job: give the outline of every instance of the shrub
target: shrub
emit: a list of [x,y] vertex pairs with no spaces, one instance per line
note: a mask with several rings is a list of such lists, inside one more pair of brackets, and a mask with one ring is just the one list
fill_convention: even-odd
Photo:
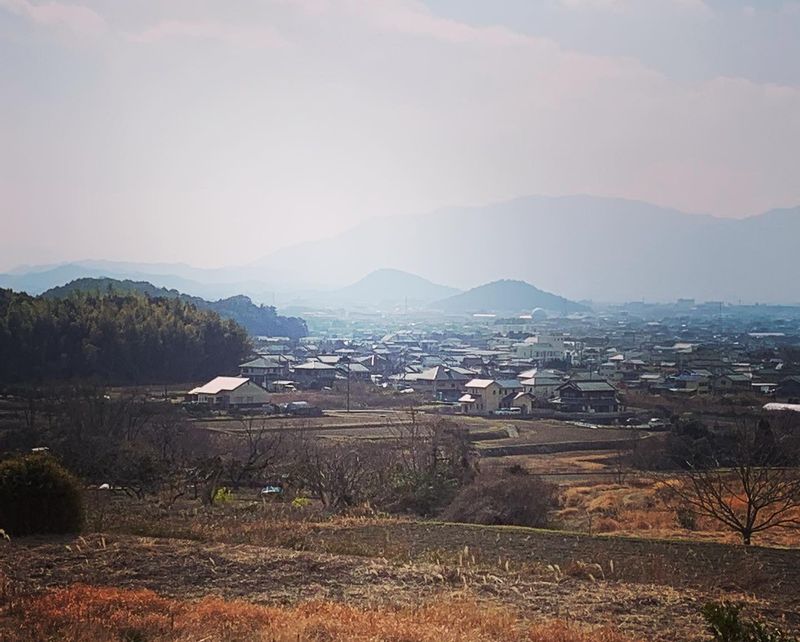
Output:
[[550,510],[555,507],[557,501],[556,486],[545,481],[539,476],[530,474],[517,466],[493,475],[489,474],[479,475],[472,483],[461,490],[447,509],[442,513],[442,518],[451,521],[496,525],[515,525],[535,527],[547,527]]
[[226,487],[221,487],[216,489],[215,494],[214,492],[212,503],[224,503],[230,501],[233,497],[232,493],[230,489]]
[[709,603],[704,606],[702,612],[715,642],[797,642],[796,638],[790,636],[761,622],[742,618],[739,607],[729,603]]
[[689,508],[685,506],[679,506],[676,510],[676,519],[679,526],[684,529],[691,531],[697,530],[697,518],[695,513]]
[[43,533],[66,533],[80,530],[83,520],[83,504],[80,484],[76,478],[59,464],[49,455],[36,453],[11,458],[0,463],[0,527],[11,536],[20,536]]
[[303,496],[296,496],[291,502],[291,507],[299,509],[303,509],[310,505],[312,501],[308,498]]

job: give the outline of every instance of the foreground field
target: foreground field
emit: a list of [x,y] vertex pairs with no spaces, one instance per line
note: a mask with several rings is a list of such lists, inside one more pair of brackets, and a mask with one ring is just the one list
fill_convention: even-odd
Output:
[[[698,611],[701,604],[718,596],[716,592],[594,578],[565,570],[522,568],[473,564],[465,556],[460,564],[393,563],[386,560],[291,551],[248,545],[210,544],[178,540],[96,535],[79,538],[20,542],[6,546],[6,582],[17,596],[5,620],[8,640],[41,639],[34,637],[17,637],[9,630],[22,620],[51,629],[67,640],[70,627],[110,618],[98,604],[101,594],[74,587],[74,583],[97,588],[112,587],[129,591],[152,590],[156,595],[185,604],[178,611],[202,613],[213,605],[217,611],[243,615],[230,622],[231,631],[248,626],[248,613],[264,627],[272,620],[299,620],[293,633],[304,637],[278,637],[264,639],[340,640],[353,639],[441,640],[615,640],[623,638],[599,632],[612,626],[635,640],[701,640],[703,628]],[[772,618],[795,622],[796,613],[776,608],[760,597],[727,590],[726,596],[748,603],[751,609],[769,614]],[[593,630],[591,637],[548,637],[552,620],[565,620]],[[210,597],[264,605],[281,605],[284,609],[260,612],[222,603]],[[116,616],[122,620],[144,616],[140,605]],[[133,600],[136,594],[150,604],[156,596],[130,592],[120,597]],[[464,617],[463,603],[473,604],[473,617]],[[188,639],[180,624],[178,637],[138,639]],[[208,639],[263,639],[220,635]],[[363,639],[354,634],[369,620]],[[69,609],[59,603],[72,604],[76,611],[70,619]],[[335,613],[347,616],[344,623],[337,621]],[[73,587],[65,591],[52,593],[55,587]],[[315,612],[315,622],[302,622]]]
[[4,639],[25,642],[53,639],[92,642],[119,640],[222,641],[247,640],[277,642],[319,641],[324,642],[402,640],[408,642],[478,642],[503,639],[508,642],[634,642],[608,629],[588,629],[554,621],[537,624],[526,623],[509,609],[478,604],[467,600],[447,599],[428,606],[397,608],[365,608],[330,602],[311,601],[295,607],[268,607],[210,597],[194,601],[169,599],[147,590],[130,590],[74,585],[66,588],[49,590],[33,598],[20,600],[13,617],[0,624],[4,629]]
[[[17,642],[40,640],[283,640],[306,641],[373,640],[528,640],[544,642],[707,641],[699,608],[709,601],[728,600],[745,605],[747,611],[789,630],[800,631],[800,551],[590,535],[512,527],[488,527],[376,517],[336,517],[276,504],[236,501],[206,509],[190,502],[169,508],[120,498],[119,503],[104,507],[104,531],[79,537],[22,538],[0,543],[0,568],[3,583],[0,639]],[[99,518],[94,507],[89,526]]]

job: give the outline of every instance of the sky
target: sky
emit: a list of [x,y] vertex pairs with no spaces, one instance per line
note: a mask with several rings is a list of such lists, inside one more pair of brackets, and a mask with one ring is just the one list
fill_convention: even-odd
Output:
[[83,259],[178,262],[204,267],[249,263],[283,246],[333,235],[369,217],[427,212],[446,206],[494,202],[531,194],[586,194],[623,197],[720,217],[741,217],[800,203],[800,0],[406,0],[127,0],[82,1],[0,0],[0,268]]

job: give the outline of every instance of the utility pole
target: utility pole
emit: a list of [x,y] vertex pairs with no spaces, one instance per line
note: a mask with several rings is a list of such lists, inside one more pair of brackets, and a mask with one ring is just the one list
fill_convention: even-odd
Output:
[[347,366],[346,379],[346,412],[350,413],[350,356],[346,355],[344,358],[346,361]]

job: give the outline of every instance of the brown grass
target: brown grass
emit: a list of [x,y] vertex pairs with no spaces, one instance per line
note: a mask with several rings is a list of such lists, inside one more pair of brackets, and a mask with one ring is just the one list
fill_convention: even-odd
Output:
[[[727,530],[717,520],[697,515],[695,530],[687,530],[679,525],[674,507],[667,506],[659,496],[663,484],[643,476],[633,476],[623,484],[599,482],[595,483],[580,482],[562,487],[560,498],[561,508],[555,516],[556,521],[566,530],[667,539],[685,539],[731,543],[737,543],[741,540],[737,534]],[[800,547],[800,531],[788,529],[775,529],[759,534],[755,539],[760,546]]]
[[247,640],[277,642],[395,641],[400,642],[481,642],[495,640],[511,642],[633,642],[630,638],[608,629],[587,629],[556,621],[529,624],[509,609],[464,600],[448,599],[414,608],[361,608],[328,601],[307,602],[291,607],[260,606],[245,602],[209,597],[194,601],[168,599],[148,590],[128,590],[75,584],[64,588],[52,589],[24,599],[5,611],[0,622],[3,639],[9,642],[29,642],[52,639],[80,642],[109,642],[113,640],[184,641],[192,640],[221,641]]

